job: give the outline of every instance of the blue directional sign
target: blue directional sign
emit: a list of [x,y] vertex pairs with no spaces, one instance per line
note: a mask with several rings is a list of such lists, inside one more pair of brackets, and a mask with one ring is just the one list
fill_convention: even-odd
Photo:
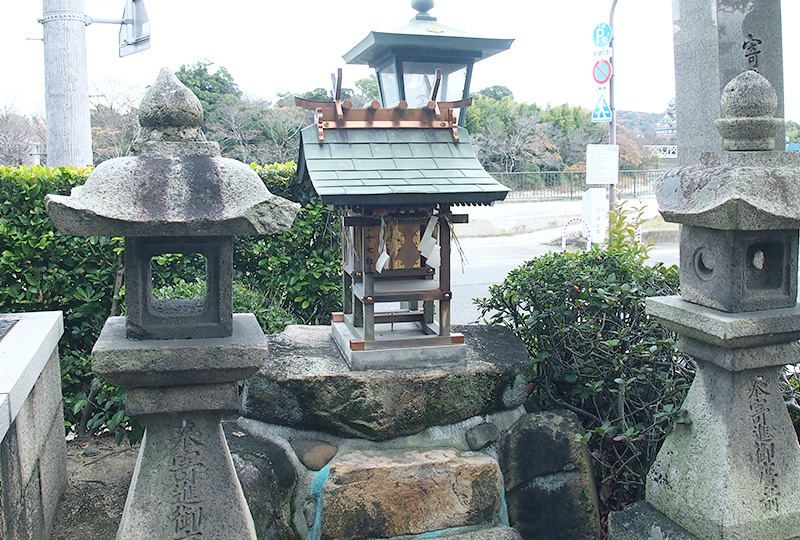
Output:
[[591,120],[596,123],[601,122],[611,122],[612,118],[612,112],[606,100],[605,96],[601,96],[592,114]]
[[611,40],[612,36],[612,29],[609,24],[605,23],[600,23],[595,27],[593,36],[593,40],[596,46],[602,48],[608,46]]

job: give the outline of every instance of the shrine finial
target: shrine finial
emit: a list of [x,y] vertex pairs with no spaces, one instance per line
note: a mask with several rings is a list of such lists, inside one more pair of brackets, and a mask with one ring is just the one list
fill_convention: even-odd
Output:
[[428,13],[434,6],[434,0],[412,0],[412,7],[419,12],[415,17],[416,20],[436,20],[436,18],[432,16]]

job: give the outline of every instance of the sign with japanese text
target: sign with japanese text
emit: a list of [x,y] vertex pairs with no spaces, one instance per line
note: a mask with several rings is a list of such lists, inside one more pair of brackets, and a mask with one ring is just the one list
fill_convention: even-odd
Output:
[[586,163],[586,184],[616,184],[618,180],[619,158],[619,146],[606,144],[587,144]]

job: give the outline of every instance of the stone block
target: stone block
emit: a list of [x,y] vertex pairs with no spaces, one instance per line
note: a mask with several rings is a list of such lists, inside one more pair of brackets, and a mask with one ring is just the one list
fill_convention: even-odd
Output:
[[[58,341],[63,332],[63,321],[61,312],[15,313],[18,322],[0,342],[0,395],[7,394],[10,422],[15,419],[48,362],[52,360],[53,352],[57,349]],[[0,429],[4,423],[0,421]]]
[[170,414],[197,411],[235,411],[238,406],[238,385],[234,382],[227,383],[186,386],[136,388],[128,389],[126,399],[126,411],[131,415],[140,416],[159,414]]
[[234,538],[238,540],[256,540],[255,526],[240,486],[220,423],[220,413],[189,413],[160,415],[149,418],[129,493],[116,538],[120,540],[150,540],[158,538]]
[[67,485],[67,462],[66,445],[64,435],[64,426],[63,409],[59,407],[52,419],[49,431],[41,451],[39,462],[39,473],[41,485],[41,494],[45,531],[51,531],[60,499]]
[[24,489],[23,502],[25,506],[25,532],[18,531],[18,537],[34,540],[40,538],[45,538],[50,534],[45,528],[45,522],[44,511],[42,502],[41,483],[39,473],[38,462],[29,481]]
[[253,518],[258,540],[296,540],[296,535],[292,528],[292,502],[297,486],[297,480],[291,463],[281,447],[269,441],[238,430],[236,424],[224,422],[223,425],[235,468]]
[[797,296],[798,230],[743,231],[721,230],[684,225],[681,234],[680,267],[684,269],[681,275],[681,295],[684,300],[727,312],[751,311],[791,307],[795,305]]
[[299,461],[308,469],[314,471],[318,471],[324,467],[336,454],[338,450],[337,446],[318,440],[302,439],[296,439],[291,441],[291,445],[296,454]]
[[125,338],[125,317],[112,317],[107,320],[93,349],[93,369],[111,382],[129,388],[152,386],[171,386],[209,384],[239,380],[249,377],[263,365],[267,354],[267,341],[254,315],[250,314],[234,314],[232,336],[225,338],[166,340],[133,340]]
[[584,444],[575,441],[575,435],[584,432],[575,414],[568,411],[545,411],[522,416],[501,439],[498,455],[505,483],[509,522],[527,539],[556,540],[592,539],[600,537],[599,506],[589,452]]
[[27,524],[26,509],[24,499],[24,494],[18,450],[18,440],[16,430],[12,428],[0,444],[0,484],[3,490],[1,495],[7,538],[11,540],[16,540],[25,536],[19,536],[25,533]]
[[472,417],[516,408],[525,401],[532,363],[522,342],[508,329],[474,326],[453,327],[453,331],[464,333],[467,350],[467,365],[436,369],[380,370],[367,372],[351,371],[332,340],[330,326],[290,326],[281,334],[270,337],[270,356],[258,373],[246,381],[241,410],[245,416],[269,423],[302,429],[319,430],[343,437],[352,437],[381,441],[421,432],[430,427],[457,423]]
[[53,418],[62,407],[61,393],[60,369],[57,351],[52,351],[50,358],[41,373],[37,381],[15,420],[12,429],[16,431],[19,448],[18,453],[23,484],[29,483],[43,447],[50,432],[50,428]]
[[[126,333],[128,337],[140,339],[180,339],[226,337],[232,333],[232,236],[215,236],[211,237],[130,237],[126,239],[125,256],[126,290]],[[205,256],[206,290],[204,296],[194,299],[155,299],[152,293],[152,257],[169,253],[190,255],[199,254]]]
[[482,449],[499,439],[501,435],[500,431],[494,423],[485,422],[468,430],[465,436],[468,445],[471,450],[477,451]]
[[624,510],[610,513],[608,520],[608,540],[698,540],[697,537],[691,535],[665,516],[656,510],[646,502],[642,501],[627,506]]
[[326,540],[353,540],[367,538],[383,538],[434,531],[461,526],[497,523],[501,500],[501,479],[498,464],[486,455],[449,449],[430,449],[426,450],[355,452],[335,458],[330,465],[330,475],[322,488],[321,539]]

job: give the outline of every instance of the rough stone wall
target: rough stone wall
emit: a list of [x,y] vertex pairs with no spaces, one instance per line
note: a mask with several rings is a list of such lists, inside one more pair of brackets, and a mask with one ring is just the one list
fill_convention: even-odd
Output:
[[59,500],[66,484],[66,456],[61,399],[59,361],[57,351],[53,351],[38,379],[0,445],[0,534],[0,538],[11,540],[31,540],[48,538],[52,526]]

